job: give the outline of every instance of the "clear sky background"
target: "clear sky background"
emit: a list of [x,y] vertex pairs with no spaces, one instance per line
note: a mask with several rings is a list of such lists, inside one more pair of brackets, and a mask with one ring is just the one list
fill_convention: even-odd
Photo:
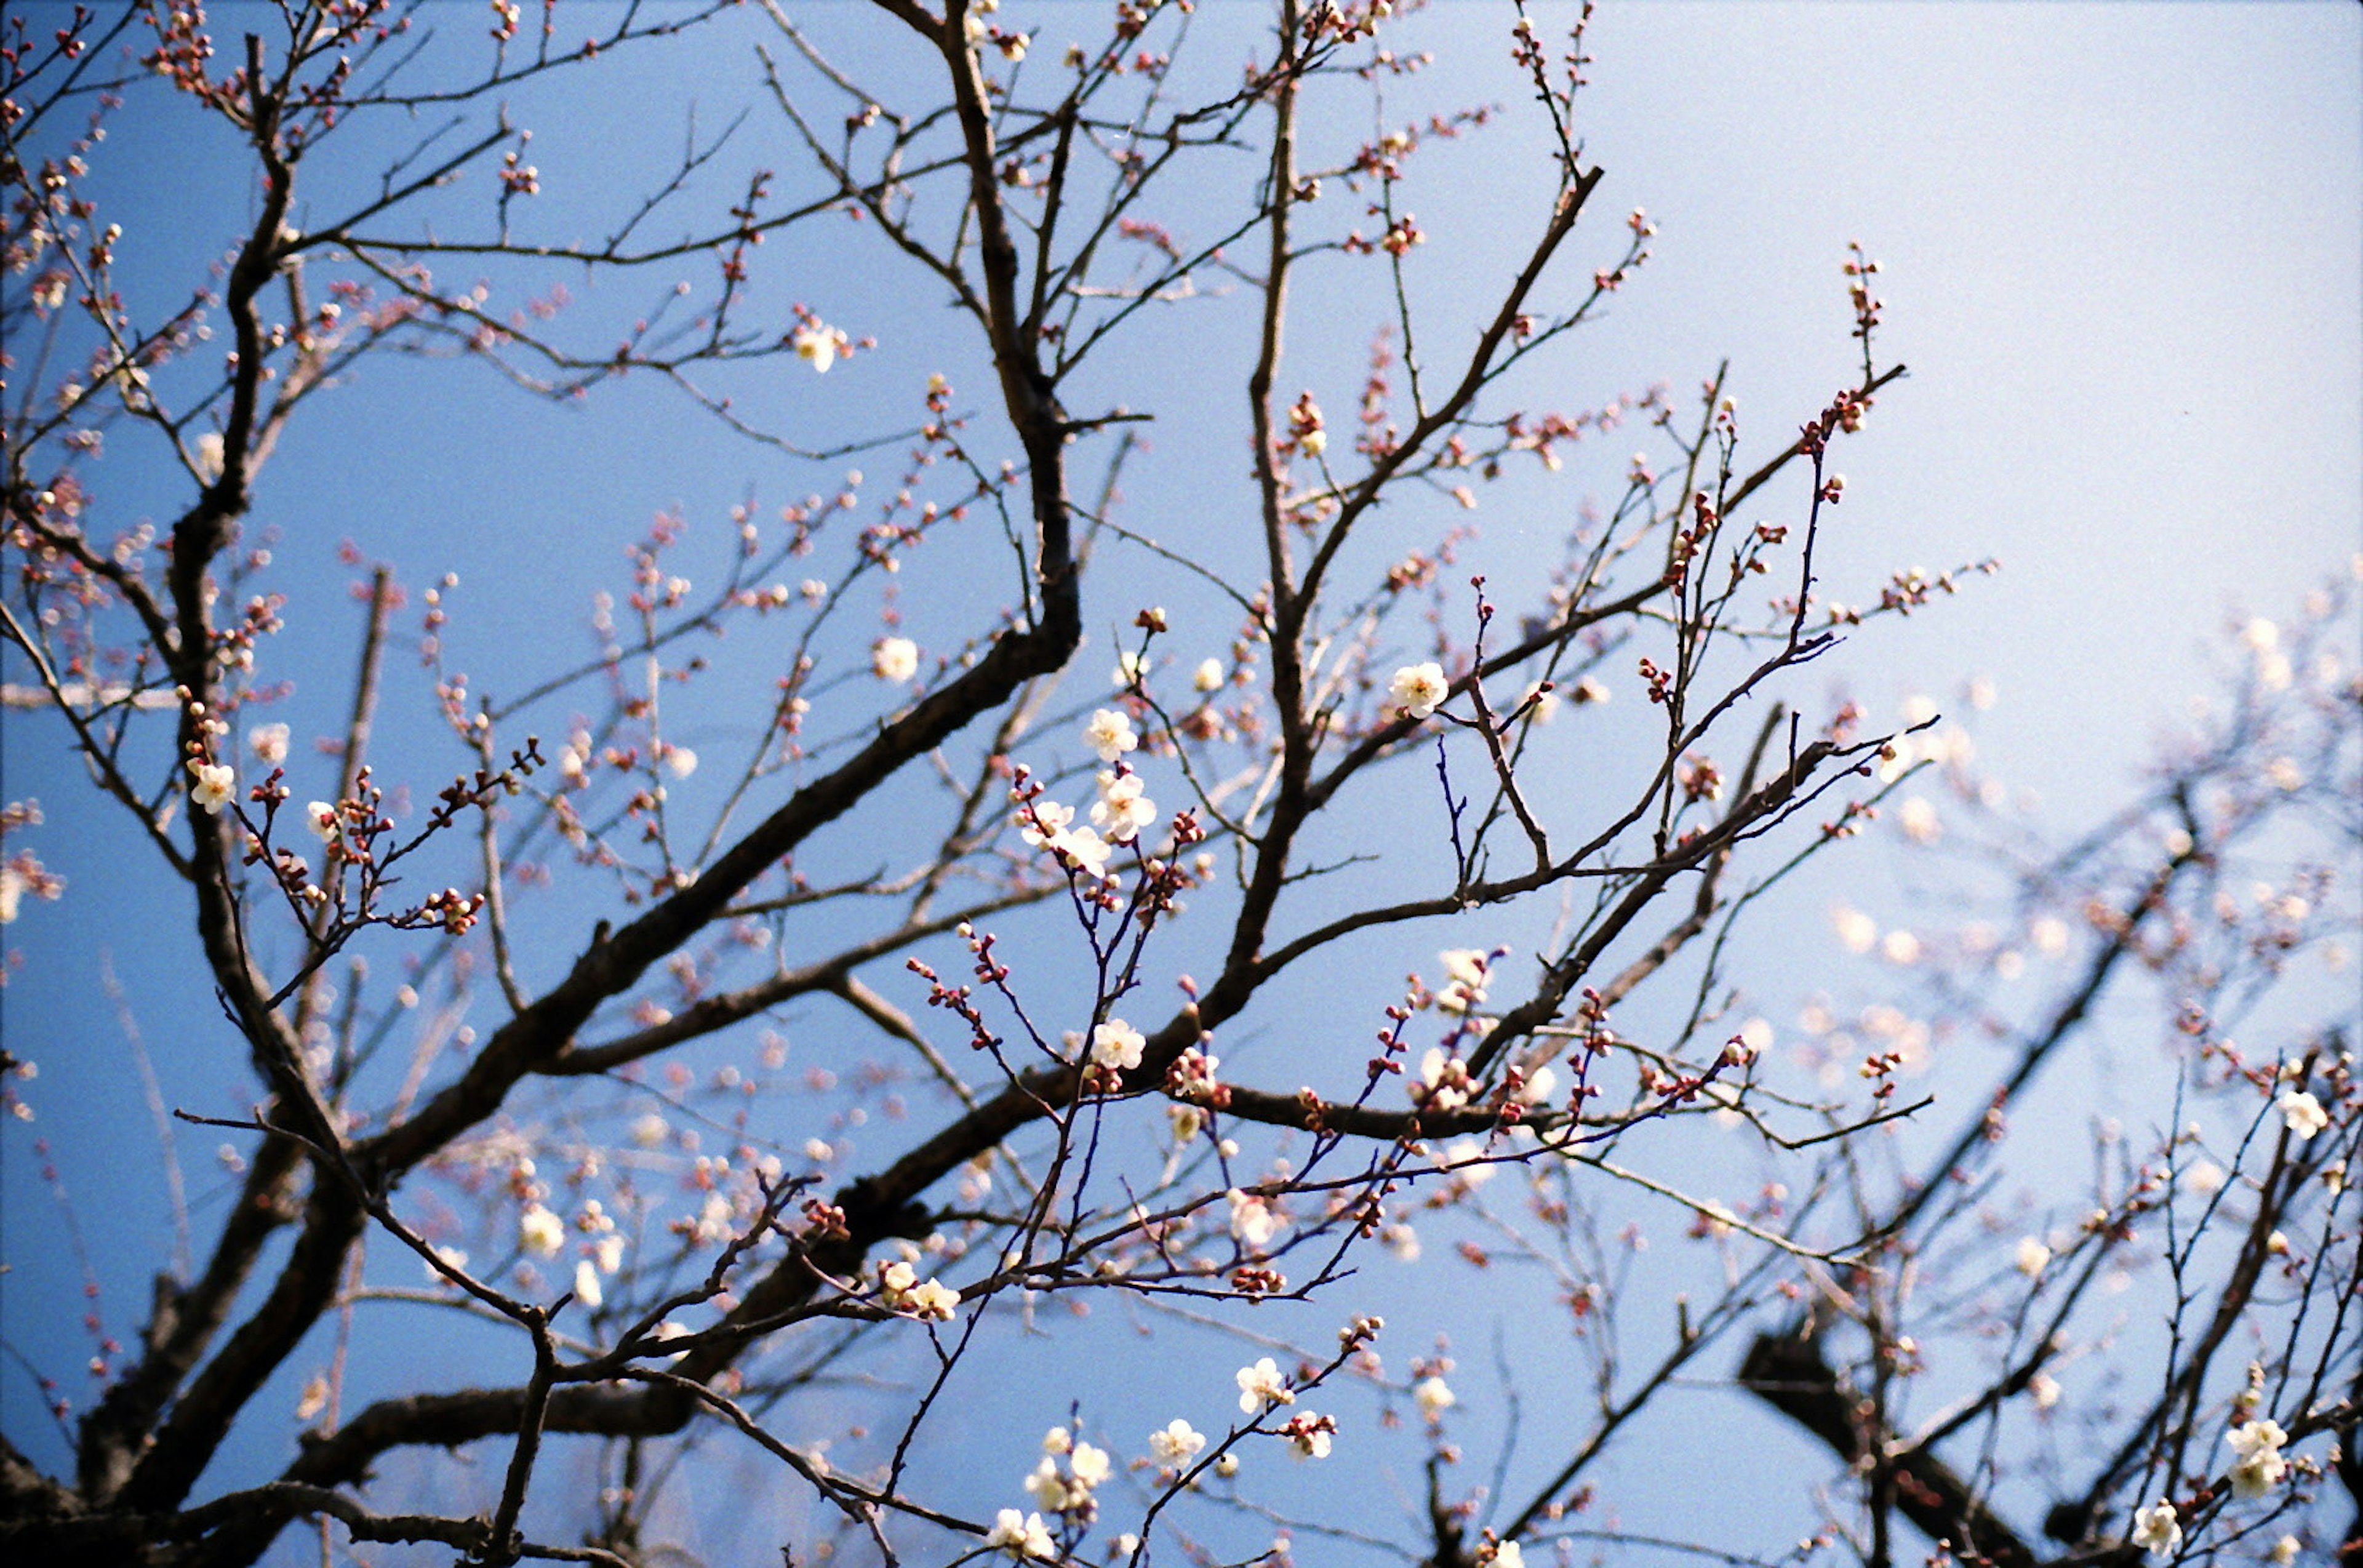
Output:
[[[1579,271],[1614,255],[1615,218],[1643,206],[1659,227],[1654,259],[1537,392],[1574,407],[1661,380],[1686,393],[1726,358],[1752,450],[1769,450],[1853,373],[1841,262],[1849,239],[1883,262],[1884,356],[1912,367],[1841,458],[1849,481],[1824,575],[1836,596],[1871,599],[1889,570],[1999,559],[2003,570],[1910,625],[1879,627],[1811,676],[1891,720],[1919,693],[1955,711],[1972,676],[1996,695],[1974,723],[1982,760],[2064,834],[2100,818],[2135,785],[2150,746],[2211,682],[2205,643],[2234,612],[2280,616],[2363,543],[2363,7],[2323,3],[2240,6],[1608,4],[1598,17],[1581,129],[1606,171]],[[254,520],[282,529],[276,570],[294,608],[283,656],[317,678],[287,717],[325,733],[353,643],[340,538],[418,584],[459,571],[463,639],[478,670],[581,640],[590,592],[619,580],[621,548],[658,508],[677,506],[719,546],[724,511],[753,488],[769,506],[830,481],[731,438],[676,401],[628,388],[554,411],[453,366],[383,363],[298,425],[265,479]],[[78,1269],[26,1133],[50,1138],[116,1332],[128,1335],[168,1226],[144,1115],[120,1091],[132,1061],[98,983],[103,957],[120,976],[171,1102],[220,1110],[221,1029],[193,993],[181,896],[129,862],[128,841],[86,803],[52,726],[12,713],[1,740],[7,797],[39,796],[52,827],[31,840],[72,888],[6,931],[25,961],[2,1001],[11,1050],[40,1061],[37,1126],[5,1140],[6,1338],[79,1396]],[[1404,113],[1487,100],[1511,108],[1502,125],[1432,154],[1449,176],[1413,204],[1434,239],[1413,272],[1443,316],[1481,294],[1534,225],[1538,124],[1506,68],[1503,7],[1443,5],[1407,25],[1440,63],[1400,93]],[[533,100],[546,228],[610,210],[594,201],[671,155],[684,86],[723,115],[749,78],[728,31],[657,54],[662,79],[640,98]],[[882,298],[859,253],[799,238],[779,257],[791,295],[881,345],[817,383],[771,392],[811,429],[893,418],[938,361],[944,312],[915,273]],[[1239,395],[1218,317],[1178,325],[1155,375],[1155,446],[1127,480],[1139,528],[1178,539],[1239,525],[1229,417]],[[161,300],[185,284],[248,208],[242,176],[151,95],[117,121],[101,172],[133,245],[153,245]],[[1629,1474],[1732,1473],[1727,1496],[1628,1489],[1628,1521],[1705,1534],[1750,1527],[1746,1497],[1802,1499],[1795,1482],[1737,1483],[1798,1460],[1756,1416],[1744,1453],[1678,1400]],[[1864,983],[1819,929],[1833,901],[1908,922],[1912,885],[1869,849],[1799,886],[1791,950],[1768,953],[1754,987],[1776,1017],[1812,989]],[[1348,407],[1369,323],[1315,318],[1282,378]],[[1504,581],[1557,543],[1572,491],[1546,512],[1489,498],[1478,519]],[[183,483],[127,440],[101,472],[124,516],[170,516]],[[1248,46],[1260,8],[1214,0],[1194,40],[1218,77]],[[1103,11],[1009,4],[1048,61]],[[435,745],[422,684],[389,697],[388,745]],[[0,1371],[8,1432],[48,1461],[28,1379]],[[1074,1381],[1043,1346],[1010,1345],[1011,1388]],[[1412,1293],[1398,1344],[1422,1345],[1453,1303]],[[1030,1431],[1063,1412],[1020,1397],[971,1419]],[[1093,671],[1104,662],[1121,593],[1090,606]],[[913,601],[919,626],[971,624],[976,605]],[[849,5],[813,12],[816,35],[849,35],[864,16]],[[1601,450],[1592,485],[1610,490],[1625,453]],[[475,36],[483,8],[454,5],[452,27]],[[972,1500],[1004,1507],[1016,1472]]]

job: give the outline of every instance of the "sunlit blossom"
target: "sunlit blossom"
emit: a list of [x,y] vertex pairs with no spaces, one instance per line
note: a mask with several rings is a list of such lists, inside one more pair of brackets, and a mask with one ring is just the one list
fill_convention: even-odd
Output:
[[1268,1199],[1232,1188],[1226,1195],[1231,1210],[1229,1228],[1234,1238],[1248,1247],[1260,1249],[1270,1242],[1280,1228],[1280,1218]]
[[1126,715],[1116,709],[1102,708],[1095,711],[1085,728],[1084,740],[1095,751],[1102,762],[1111,763],[1137,747],[1138,740]]
[[891,636],[879,639],[871,648],[873,673],[882,680],[897,684],[909,681],[916,674],[918,667],[918,648],[910,639]]
[[1238,1407],[1244,1413],[1254,1415],[1271,1406],[1293,1405],[1295,1396],[1284,1380],[1271,1357],[1264,1357],[1237,1372],[1236,1382],[1240,1391]]
[[1413,1398],[1424,1418],[1431,1421],[1439,1420],[1444,1411],[1457,1404],[1457,1396],[1442,1377],[1431,1375],[1418,1382],[1412,1390]]
[[1207,1439],[1182,1418],[1176,1418],[1164,1428],[1152,1432],[1148,1440],[1152,1454],[1161,1462],[1176,1465],[1187,1463],[1204,1449]]
[[519,1242],[525,1251],[540,1257],[553,1257],[564,1244],[565,1227],[559,1216],[543,1205],[536,1202],[522,1212],[518,1223]]
[[1092,807],[1091,817],[1112,843],[1130,842],[1139,832],[1154,825],[1157,818],[1156,804],[1144,795],[1144,781],[1137,774],[1101,772],[1097,779],[1100,798]]
[[986,1538],[987,1548],[1005,1550],[1014,1557],[1048,1559],[1056,1554],[1056,1545],[1038,1513],[1022,1514],[1016,1508],[1003,1508],[996,1513],[996,1523]]
[[2183,1534],[2175,1507],[2170,1500],[2162,1499],[2140,1509],[2135,1514],[2131,1544],[2143,1550],[2151,1557],[2161,1560],[2171,1556],[2180,1545]]
[[848,344],[846,334],[815,319],[799,328],[791,338],[791,344],[798,357],[813,366],[816,373],[826,373]]
[[1390,696],[1412,718],[1426,718],[1449,696],[1449,685],[1439,664],[1433,661],[1398,668],[1390,684]]
[[186,765],[196,782],[191,793],[192,804],[205,812],[216,814],[231,800],[237,785],[234,767],[227,763],[207,763],[194,758]]
[[2299,1141],[2307,1140],[2324,1130],[2329,1125],[2329,1117],[2315,1095],[2303,1091],[2292,1090],[2282,1093],[2277,1103],[2290,1135]]
[[1146,1038],[1121,1018],[1111,1018],[1094,1027],[1091,1054],[1093,1063],[1104,1068],[1133,1069],[1139,1067]]
[[2244,1499],[2256,1499],[2269,1495],[2286,1475],[2289,1466],[2280,1451],[2288,1440],[2286,1431],[2271,1419],[2255,1419],[2238,1425],[2226,1433],[2225,1440],[2235,1452],[2235,1460],[2231,1474],[2235,1496]]

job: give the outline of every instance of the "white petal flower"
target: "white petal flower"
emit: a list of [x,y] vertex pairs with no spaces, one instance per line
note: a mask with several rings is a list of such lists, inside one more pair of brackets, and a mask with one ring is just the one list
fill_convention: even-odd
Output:
[[1069,1463],[1071,1477],[1075,1484],[1087,1490],[1093,1488],[1104,1482],[1111,1471],[1111,1460],[1106,1451],[1089,1443],[1078,1442],[1074,1446]]
[[578,1303],[585,1308],[594,1310],[603,1304],[604,1294],[597,1268],[590,1258],[579,1261],[575,1270],[573,1294]]
[[1255,1416],[1270,1406],[1294,1404],[1294,1397],[1270,1357],[1265,1357],[1237,1372],[1236,1381],[1240,1391],[1239,1407],[1244,1413]]
[[192,804],[204,811],[216,814],[232,799],[236,786],[236,775],[233,767],[227,763],[207,763],[193,758],[186,766],[197,782],[192,791]]
[[1193,686],[1199,694],[1210,694],[1221,688],[1226,679],[1222,664],[1216,659],[1209,658],[1202,662],[1193,672]]
[[2285,1430],[2269,1418],[2246,1422],[2227,1432],[2225,1440],[2238,1457],[2230,1475],[2235,1498],[2255,1499],[2268,1496],[2285,1478],[2289,1466],[2280,1451],[2288,1440]]
[[1022,812],[1017,817],[1022,840],[1030,846],[1040,846],[1051,840],[1071,823],[1074,814],[1071,808],[1049,800],[1038,800],[1032,804],[1030,814]]
[[1126,715],[1116,709],[1101,708],[1095,711],[1084,732],[1084,739],[1104,762],[1114,763],[1120,756],[1137,748],[1138,740]]
[[1091,1056],[1094,1064],[1105,1068],[1135,1069],[1140,1065],[1145,1037],[1121,1018],[1112,1018],[1094,1027]]
[[1428,662],[1399,668],[1393,674],[1390,687],[1391,697],[1412,718],[1426,718],[1449,695],[1449,686],[1439,663]]
[[1148,1441],[1152,1454],[1161,1462],[1173,1464],[1187,1463],[1204,1449],[1207,1439],[1178,1417],[1164,1428],[1150,1434]]
[[1137,775],[1103,772],[1098,774],[1099,801],[1092,807],[1091,817],[1111,842],[1130,842],[1140,831],[1153,826],[1157,817],[1156,805],[1143,795],[1144,782]]
[[285,723],[272,723],[256,727],[249,735],[249,745],[259,761],[274,766],[283,762],[287,755],[291,729]]
[[2029,1278],[2039,1277],[2052,1258],[2051,1249],[2039,1239],[2030,1236],[2022,1239],[2015,1249],[2015,1268]]
[[797,330],[791,338],[792,346],[799,357],[811,364],[817,373],[826,373],[847,344],[846,334],[815,319]]
[[2162,1499],[2139,1510],[2135,1514],[2135,1527],[2130,1539],[2131,1544],[2142,1549],[2154,1558],[2162,1559],[2171,1556],[2180,1544],[2183,1534],[2174,1505],[2169,1499]]
[[2301,1141],[2307,1140],[2324,1130],[2329,1126],[2329,1118],[2318,1099],[2312,1093],[2291,1090],[2281,1095],[2277,1103],[2291,1136]]
[[316,800],[308,802],[305,809],[305,825],[314,835],[325,842],[334,842],[339,834],[339,819],[336,806],[329,802]]
[[915,642],[903,637],[885,637],[872,644],[872,669],[877,677],[887,682],[898,684],[909,681],[916,674],[918,667],[918,651]]
[[527,1207],[519,1217],[518,1232],[520,1245],[528,1252],[545,1258],[554,1256],[564,1244],[565,1227],[559,1216],[543,1205],[536,1203]]
[[1430,1376],[1414,1385],[1413,1397],[1423,1416],[1431,1421],[1438,1419],[1444,1411],[1457,1403],[1457,1396],[1441,1376]]
[[1106,865],[1115,849],[1092,827],[1083,827],[1056,833],[1049,839],[1048,843],[1053,851],[1071,861],[1087,874],[1101,880],[1108,880]]
[[960,1299],[957,1292],[933,1279],[918,1283],[904,1294],[903,1306],[919,1318],[929,1321],[949,1321],[955,1314]]
[[1280,1218],[1268,1199],[1233,1188],[1226,1195],[1231,1209],[1229,1228],[1234,1238],[1249,1248],[1260,1249],[1270,1242],[1279,1229]]
[[997,1511],[995,1525],[985,1540],[988,1548],[1004,1550],[1016,1558],[1050,1558],[1056,1554],[1056,1546],[1038,1513],[1022,1515],[1014,1507]]

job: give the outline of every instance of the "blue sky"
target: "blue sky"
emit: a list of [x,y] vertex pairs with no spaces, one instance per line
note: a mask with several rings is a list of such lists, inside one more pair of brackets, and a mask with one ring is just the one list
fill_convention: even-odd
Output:
[[[1852,374],[1841,261],[1852,239],[1883,263],[1884,356],[1912,366],[1841,459],[1849,481],[1825,567],[1835,596],[1871,599],[1888,571],[1998,558],[2003,571],[1908,625],[1877,627],[1807,678],[1891,719],[1918,693],[1956,712],[1972,677],[1996,698],[1974,721],[1982,760],[2065,831],[2100,817],[2134,785],[2150,747],[2210,681],[2203,643],[2235,610],[2278,616],[2363,544],[2363,9],[2324,3],[2250,6],[1608,5],[1579,124],[1607,174],[1581,270],[1614,254],[1614,217],[1641,206],[1659,227],[1654,259],[1534,394],[1576,406],[1664,380],[1684,393],[1727,358],[1746,437],[1764,450]],[[281,530],[274,583],[289,595],[296,725],[326,730],[356,627],[336,541],[396,562],[415,587],[455,571],[462,656],[492,680],[555,649],[580,649],[590,593],[621,578],[621,546],[665,507],[693,519],[692,550],[716,559],[727,507],[751,493],[768,510],[836,478],[732,439],[674,399],[629,386],[552,409],[463,366],[374,364],[298,426],[265,480],[254,522]],[[164,1220],[147,1127],[97,966],[108,955],[156,1059],[167,1100],[220,1111],[220,1029],[192,990],[177,894],[126,859],[128,841],[86,802],[52,728],[13,713],[0,740],[8,798],[39,795],[52,824],[34,843],[72,888],[7,930],[25,961],[4,999],[11,1049],[42,1063],[32,1098],[78,1207],[116,1331],[128,1332]],[[1412,276],[1441,320],[1477,300],[1533,220],[1539,129],[1503,64],[1505,10],[1446,5],[1406,25],[1440,63],[1396,90],[1391,112],[1491,100],[1513,110],[1498,127],[1432,153],[1445,176],[1415,204],[1432,239]],[[1238,324],[1214,300],[1099,374],[1113,396],[1156,406],[1151,448],[1126,481],[1144,530],[1208,542],[1240,498],[1230,463]],[[871,250],[798,237],[766,260],[782,289],[880,346],[816,381],[748,384],[808,439],[897,417],[943,355],[946,315],[916,278],[881,293]],[[658,51],[645,96],[528,98],[548,228],[588,223],[677,145],[681,97],[693,92],[717,122],[750,77],[710,38]],[[248,199],[211,143],[150,95],[118,120],[99,179],[169,294],[220,247]],[[0,1286],[9,1340],[67,1382],[88,1351],[61,1310],[80,1283],[21,1129],[4,1147],[9,1276]],[[1816,927],[1834,899],[1908,919],[1912,886],[1869,852],[1818,870],[1795,896],[1803,934],[1760,982],[1768,1011],[1787,973],[1846,973]],[[1315,302],[1282,378],[1348,407],[1370,323]],[[1568,505],[1519,491],[1480,510],[1488,570],[1512,582],[1558,542]],[[129,439],[107,460],[112,504],[167,517],[180,482]],[[1210,80],[1251,45],[1253,6],[1212,4],[1197,24]],[[424,684],[405,669],[386,718],[390,744],[439,758]],[[1046,60],[1102,11],[1010,4]],[[1677,1406],[1651,1443],[1681,1465],[1754,1462],[1703,1442]],[[948,639],[974,603],[912,595],[912,624]],[[1128,600],[1090,605],[1092,681]],[[1417,1344],[1450,1303],[1411,1294],[1402,1343]],[[25,1381],[10,1370],[0,1400],[19,1441],[33,1418]],[[864,19],[849,6],[813,15],[824,39]],[[1006,1418],[1027,1429],[1060,1413],[1015,1402]],[[586,302],[594,316],[638,308],[621,290]],[[1679,1522],[1683,1506],[1639,1500],[1642,1515]],[[727,745],[721,721],[691,743]],[[194,1171],[211,1143],[183,1140]]]

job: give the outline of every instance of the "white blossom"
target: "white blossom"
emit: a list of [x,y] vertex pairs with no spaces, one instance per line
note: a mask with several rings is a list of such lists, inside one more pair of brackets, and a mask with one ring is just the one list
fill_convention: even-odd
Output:
[[1104,1068],[1135,1069],[1140,1065],[1145,1037],[1121,1018],[1111,1018],[1094,1027],[1091,1053],[1093,1063]]
[[249,735],[249,745],[259,761],[273,766],[283,763],[287,756],[291,728],[285,723],[271,723],[256,727]]
[[1400,668],[1393,673],[1390,687],[1391,697],[1412,718],[1426,718],[1449,695],[1449,685],[1439,664],[1432,661]]
[[2319,1101],[2313,1094],[2292,1089],[2281,1095],[2277,1103],[2290,1135],[2301,1142],[2311,1139],[2329,1127],[2329,1118]]
[[1048,1559],[1056,1554],[1056,1546],[1038,1513],[1022,1515],[1015,1507],[998,1510],[995,1525],[985,1540],[988,1548],[1005,1550],[1014,1557]]
[[872,670],[877,677],[887,682],[899,684],[909,681],[916,674],[918,667],[918,651],[915,642],[905,638],[890,636],[878,639],[872,646]]
[[1431,1375],[1416,1384],[1412,1391],[1414,1400],[1423,1416],[1432,1422],[1439,1418],[1443,1412],[1457,1403],[1457,1396],[1442,1377]]
[[1084,739],[1104,762],[1114,763],[1120,756],[1137,748],[1138,740],[1126,715],[1116,709],[1102,708],[1095,711],[1084,732]]
[[1280,1219],[1268,1199],[1234,1188],[1226,1195],[1231,1209],[1229,1228],[1234,1238],[1248,1247],[1260,1249],[1270,1242],[1279,1229]]
[[1144,781],[1135,774],[1103,772],[1096,775],[1100,798],[1092,807],[1091,817],[1112,843],[1130,842],[1140,831],[1153,826],[1157,817],[1156,804],[1143,795]]
[[193,758],[186,766],[196,781],[192,792],[193,805],[205,812],[216,814],[232,799],[236,785],[236,775],[233,767],[227,763],[207,763]]
[[1226,679],[1222,664],[1215,658],[1206,658],[1195,669],[1193,675],[1193,686],[1199,694],[1210,694],[1221,688]]
[[520,1245],[527,1251],[541,1257],[553,1257],[564,1244],[565,1227],[559,1216],[543,1205],[536,1202],[524,1210],[517,1222]]
[[2231,1474],[2235,1496],[2244,1499],[2255,1499],[2268,1496],[2288,1473],[2288,1462],[2280,1451],[2288,1440],[2285,1430],[2270,1419],[2253,1419],[2234,1428],[2224,1437],[2236,1457]]
[[2051,1249],[2036,1237],[2030,1236],[2022,1239],[2017,1245],[2014,1261],[2017,1270],[2030,1278],[2039,1277],[2052,1258]]
[[812,365],[817,373],[826,373],[840,352],[849,345],[845,333],[815,319],[798,329],[791,338],[791,343],[797,356]]
[[1048,840],[1049,847],[1064,858],[1072,862],[1086,873],[1097,879],[1108,880],[1106,866],[1115,848],[1090,826],[1057,833]]
[[1068,1463],[1072,1483],[1087,1491],[1102,1484],[1111,1472],[1112,1462],[1107,1451],[1086,1442],[1076,1442]]
[[2180,1546],[2183,1534],[2175,1507],[2170,1500],[2163,1499],[2138,1510],[2135,1516],[2135,1527],[2130,1539],[2132,1544],[2142,1549],[2154,1558],[2164,1559],[2171,1556]]
[[1294,1404],[1294,1394],[1287,1385],[1272,1358],[1265,1357],[1236,1373],[1236,1381],[1240,1391],[1238,1407],[1245,1413],[1255,1416],[1270,1406]]
[[1151,1433],[1148,1440],[1152,1454],[1159,1461],[1177,1465],[1188,1462],[1205,1448],[1207,1440],[1203,1434],[1193,1429],[1185,1419],[1176,1418],[1164,1428]]

